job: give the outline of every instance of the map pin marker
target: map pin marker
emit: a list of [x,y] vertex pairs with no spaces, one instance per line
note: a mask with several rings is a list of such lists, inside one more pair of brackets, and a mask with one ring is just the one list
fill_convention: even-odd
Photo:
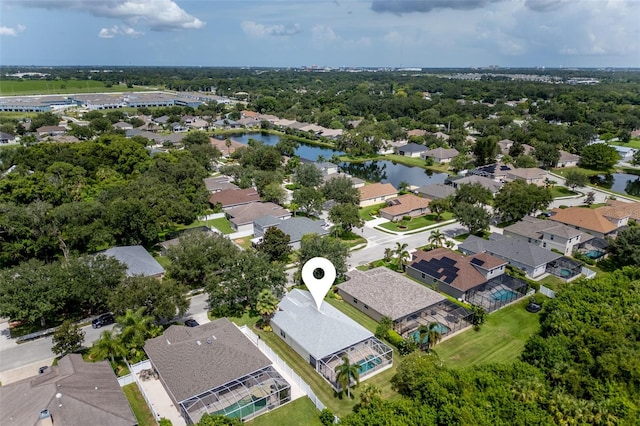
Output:
[[[302,269],[302,279],[312,296],[319,311],[320,307],[325,296],[333,284],[336,276],[336,271],[334,266],[328,259],[321,257],[315,257],[306,262]],[[314,275],[314,270],[320,269],[324,274],[322,278],[316,278]]]

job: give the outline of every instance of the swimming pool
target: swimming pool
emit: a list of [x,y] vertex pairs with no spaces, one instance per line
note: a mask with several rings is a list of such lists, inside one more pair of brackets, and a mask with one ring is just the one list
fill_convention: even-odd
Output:
[[591,259],[597,259],[601,257],[605,254],[605,252],[598,250],[590,250],[584,254]]
[[571,270],[564,268],[563,267],[560,271],[560,275],[565,278],[570,277],[572,274]]
[[[436,326],[434,326],[434,330],[443,335],[449,332],[450,328],[440,323],[436,323]],[[420,333],[417,330],[409,334],[409,338],[410,336],[416,343],[420,343],[419,340]],[[428,335],[426,335],[423,339],[422,344],[426,344],[428,341]]]
[[365,373],[370,370],[374,369],[376,367],[381,364],[382,360],[373,356],[369,355],[367,358],[358,362],[359,366],[359,373],[361,374]]
[[513,300],[517,298],[517,293],[513,291],[506,289],[501,289],[496,291],[496,292],[492,294],[492,298],[496,301],[506,302],[507,301]]

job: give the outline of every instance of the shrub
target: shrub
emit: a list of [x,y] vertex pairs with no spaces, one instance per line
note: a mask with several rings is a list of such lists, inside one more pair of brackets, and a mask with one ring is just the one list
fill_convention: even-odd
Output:
[[404,215],[406,216],[403,216],[402,220],[406,222],[410,221],[412,218],[412,217],[408,215]]
[[320,422],[325,426],[329,426],[334,424],[334,421],[335,417],[333,413],[330,409],[326,408],[325,408],[320,412],[319,416]]
[[389,343],[398,348],[403,344],[403,338],[395,331],[391,329],[387,331],[386,339]]

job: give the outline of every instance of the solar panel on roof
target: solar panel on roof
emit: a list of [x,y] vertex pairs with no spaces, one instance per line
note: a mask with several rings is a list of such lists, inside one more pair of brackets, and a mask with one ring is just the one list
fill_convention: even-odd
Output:
[[453,265],[457,262],[453,259],[449,258],[445,256],[441,258],[441,262],[446,264],[449,265]]
[[510,167],[509,167],[505,165],[501,165],[500,169],[504,171],[508,171],[511,170]]
[[474,258],[469,262],[475,265],[481,266],[486,262],[482,260],[477,258]]

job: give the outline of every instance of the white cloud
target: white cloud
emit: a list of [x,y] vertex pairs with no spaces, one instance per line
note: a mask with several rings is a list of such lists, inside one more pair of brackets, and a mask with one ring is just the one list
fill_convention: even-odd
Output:
[[198,29],[204,26],[205,22],[189,14],[172,0],[52,0],[44,1],[39,0],[19,3],[25,6],[52,9],[71,9],[90,13],[95,16],[119,19],[129,25],[138,24],[143,24],[155,31]]
[[331,42],[336,40],[339,38],[334,31],[332,27],[327,26],[318,24],[312,28],[312,37],[315,42],[324,42],[322,41]]
[[18,24],[15,28],[13,28],[4,26],[0,26],[0,36],[16,36],[27,28],[23,25]]
[[118,35],[125,35],[131,37],[139,37],[143,35],[143,33],[134,29],[134,28],[124,25],[121,26],[115,25],[110,28],[102,28],[98,35],[101,38],[113,38]]
[[266,25],[257,23],[253,21],[243,21],[241,24],[241,28],[246,35],[255,38],[261,38],[269,36],[290,36],[298,34],[302,32],[302,30],[299,24],[289,25],[286,26],[281,24],[273,25]]

